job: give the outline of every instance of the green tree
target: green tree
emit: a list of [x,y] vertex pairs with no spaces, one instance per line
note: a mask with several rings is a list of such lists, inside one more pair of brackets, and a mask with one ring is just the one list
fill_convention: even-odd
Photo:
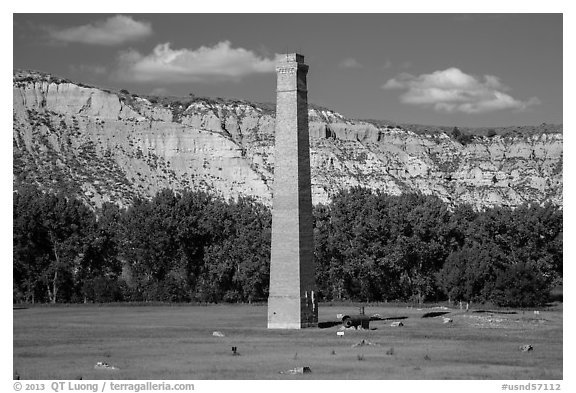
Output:
[[239,198],[239,200],[222,206],[225,211],[218,218],[219,223],[224,222],[226,228],[222,233],[226,234],[208,246],[205,253],[206,275],[210,284],[207,290],[212,300],[223,300],[232,302],[262,300],[267,298],[268,292],[270,249],[270,239],[271,217],[268,209],[251,199],[245,198]]
[[74,290],[79,279],[78,274],[82,261],[85,257],[84,245],[95,224],[95,216],[87,207],[77,200],[61,194],[55,195],[47,194],[31,188],[23,188],[14,195],[13,219],[14,267],[16,280],[22,282],[26,300],[33,301],[45,299],[53,303],[61,300],[70,301],[74,295]]
[[436,198],[413,194],[408,194],[396,197],[361,188],[355,188],[338,193],[330,206],[317,209],[315,227],[317,271],[320,287],[327,298],[354,298],[368,301],[397,298],[412,298],[422,301],[429,296],[436,296],[438,291],[433,275],[441,266],[448,253],[449,223],[450,216],[445,204]]
[[[464,210],[455,211],[452,220],[452,230],[457,240],[452,251],[438,275],[438,281],[447,296],[455,300],[493,301],[501,305],[521,304],[525,306],[531,302],[536,305],[534,296],[520,294],[529,287],[543,299],[547,299],[542,294],[550,289],[562,276],[562,212],[556,207],[550,206],[525,205],[514,209],[498,207],[473,214]],[[514,274],[518,275],[516,283],[512,278]],[[509,290],[504,290],[504,284],[509,285]]]
[[550,287],[539,271],[529,264],[520,264],[510,265],[500,272],[496,278],[490,299],[496,304],[500,306],[511,307],[528,307],[541,306],[546,304],[550,297]]
[[41,286],[40,278],[43,270],[48,262],[45,256],[49,251],[50,247],[40,224],[42,215],[40,204],[42,193],[37,189],[30,187],[24,187],[13,194],[13,262],[14,292],[18,299],[13,299],[33,303],[43,300],[45,293]]
[[104,203],[98,213],[96,225],[85,241],[84,248],[84,258],[82,259],[78,275],[81,281],[80,295],[83,301],[107,302],[123,300],[121,277],[122,265],[118,257],[119,245],[120,224],[122,212],[117,206],[111,203]]
[[128,271],[127,278],[127,284],[131,292],[130,297],[134,300],[159,300],[158,296],[163,291],[162,284],[177,260],[178,245],[176,241],[177,226],[176,210],[177,198],[171,191],[164,190],[151,201],[137,200],[132,207],[127,210],[122,219],[122,249],[120,255],[125,262],[125,267]]

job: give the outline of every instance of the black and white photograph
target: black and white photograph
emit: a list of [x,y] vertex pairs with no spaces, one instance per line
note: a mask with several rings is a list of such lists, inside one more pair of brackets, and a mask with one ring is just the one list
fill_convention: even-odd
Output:
[[93,13],[65,10],[12,12],[12,156],[6,151],[5,173],[11,166],[12,192],[12,243],[4,246],[12,255],[12,317],[12,355],[5,368],[13,374],[6,391],[213,391],[211,383],[253,381],[237,389],[352,389],[403,390],[402,386],[437,391],[459,391],[484,383],[482,391],[532,390],[567,391],[564,338],[564,244],[563,83],[565,18],[561,7],[549,12],[451,12],[388,12],[380,10],[349,12],[302,5],[287,12],[226,10],[226,2],[202,12],[170,6],[164,13],[129,6]]

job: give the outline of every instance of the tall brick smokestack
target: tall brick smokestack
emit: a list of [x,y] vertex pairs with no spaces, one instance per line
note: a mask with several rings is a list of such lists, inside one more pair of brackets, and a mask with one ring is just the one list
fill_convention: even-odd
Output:
[[312,217],[311,186],[308,117],[307,92],[307,78],[308,67],[304,62],[304,56],[297,54],[285,54],[277,65],[277,102],[275,136],[275,161],[273,199],[270,281],[270,290],[268,302],[268,328],[293,329],[316,326],[318,322],[318,305],[316,295]]

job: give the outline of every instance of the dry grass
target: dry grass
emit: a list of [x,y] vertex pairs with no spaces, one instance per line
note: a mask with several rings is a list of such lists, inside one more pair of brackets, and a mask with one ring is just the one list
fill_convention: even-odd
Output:
[[[562,379],[562,305],[536,315],[531,312],[513,314],[467,313],[455,309],[450,313],[453,323],[444,324],[441,318],[420,318],[427,311],[410,308],[367,307],[366,313],[378,313],[382,316],[407,316],[402,327],[390,327],[390,321],[371,322],[371,328],[377,329],[364,331],[346,331],[344,337],[336,336],[339,327],[294,331],[266,330],[266,307],[242,305],[133,307],[129,306],[105,307],[94,306],[38,307],[14,311],[14,371],[23,379],[259,379]],[[354,307],[324,307],[320,306],[320,321],[334,320],[337,313],[352,313],[358,310]],[[309,365],[312,374],[286,375],[278,372]],[[100,361],[116,366],[119,370],[95,370],[94,365]],[[378,345],[351,348],[363,339]],[[533,344],[534,351],[523,352],[518,349],[523,344]],[[214,330],[224,333],[225,337],[212,337]],[[233,356],[232,346],[237,347],[238,356]]]

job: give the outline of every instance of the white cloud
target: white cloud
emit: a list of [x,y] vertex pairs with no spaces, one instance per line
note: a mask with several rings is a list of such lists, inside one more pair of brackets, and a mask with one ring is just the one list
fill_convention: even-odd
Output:
[[341,68],[348,69],[358,68],[362,68],[364,66],[363,65],[359,63],[356,59],[349,57],[344,59],[337,65]]
[[467,74],[456,68],[452,67],[441,71],[415,76],[407,73],[403,73],[387,81],[382,87],[386,89],[396,89],[407,90],[399,97],[403,103],[433,107],[436,111],[474,113],[481,113],[507,109],[524,110],[533,105],[540,104],[539,98],[533,97],[525,101],[517,100],[505,92],[511,90],[501,83],[498,77],[490,75],[486,75],[482,78]]
[[119,58],[119,67],[116,74],[117,79],[135,82],[153,82],[160,81],[164,83],[195,82],[208,82],[230,80],[238,80],[247,75],[253,74],[274,72],[276,59],[261,57],[249,50],[241,48],[232,48],[230,41],[224,41],[216,44],[212,47],[203,46],[197,49],[171,49],[170,43],[158,44],[150,54],[144,55],[135,50],[121,51]]
[[129,16],[117,15],[104,20],[100,20],[90,24],[60,29],[53,27],[46,27],[47,31],[50,37],[58,42],[69,43],[79,43],[110,46],[122,44],[126,42],[135,41],[148,36],[152,34],[152,28],[150,23],[135,20]]

